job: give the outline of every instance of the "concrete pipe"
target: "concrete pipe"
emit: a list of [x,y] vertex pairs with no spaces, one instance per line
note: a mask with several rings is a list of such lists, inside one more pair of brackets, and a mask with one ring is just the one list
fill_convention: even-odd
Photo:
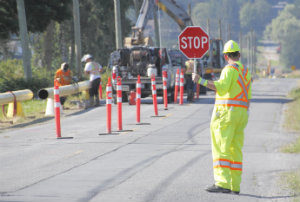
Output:
[[6,104],[14,102],[14,100],[15,98],[17,102],[29,100],[33,98],[33,92],[31,90],[27,89],[23,90],[15,91],[3,93],[0,94],[0,105]]
[[[59,96],[65,96],[73,94],[84,91],[84,90],[88,90],[90,87],[90,81],[83,81],[76,84],[74,84],[62,86],[59,87]],[[54,98],[54,88],[46,88],[44,89],[40,89],[38,92],[38,97],[42,99],[53,98]]]

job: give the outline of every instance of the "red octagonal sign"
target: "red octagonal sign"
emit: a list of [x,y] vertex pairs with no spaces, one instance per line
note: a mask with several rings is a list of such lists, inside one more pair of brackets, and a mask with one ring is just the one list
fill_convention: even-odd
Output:
[[207,33],[200,27],[192,26],[187,26],[181,33],[178,38],[179,40],[179,48],[184,55],[190,59],[197,58],[201,58],[209,49],[209,37]]

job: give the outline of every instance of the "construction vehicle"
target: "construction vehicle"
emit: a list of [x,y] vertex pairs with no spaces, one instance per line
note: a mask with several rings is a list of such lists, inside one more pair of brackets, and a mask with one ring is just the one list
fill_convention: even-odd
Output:
[[[123,101],[127,101],[131,91],[135,91],[137,76],[140,75],[142,87],[142,98],[151,95],[151,76],[155,74],[156,81],[157,95],[162,96],[163,94],[163,89],[162,72],[163,70],[167,71],[168,76],[167,85],[169,102],[173,101],[173,97],[175,82],[175,77],[177,66],[173,66],[170,56],[166,48],[159,48],[159,38],[157,30],[157,21],[156,16],[157,8],[159,8],[169,15],[178,25],[182,30],[187,26],[192,25],[191,19],[184,9],[179,6],[174,0],[161,0],[157,1],[151,0],[144,0],[136,24],[132,29],[132,33],[131,37],[126,37],[124,40],[124,48],[115,51],[110,55],[109,65],[112,69],[112,77],[114,82],[119,75],[122,79],[122,94]],[[155,39],[156,45],[155,47],[152,38],[155,34]],[[116,87],[114,84],[113,86],[114,96]]]
[[[111,54],[108,66],[112,68],[112,77],[114,82],[119,75],[122,79],[122,95],[123,101],[127,101],[131,91],[135,91],[137,76],[141,75],[142,91],[142,98],[151,95],[151,75],[154,74],[156,78],[157,89],[157,93],[159,96],[163,94],[162,77],[162,71],[165,70],[168,72],[168,80],[167,84],[168,94],[168,100],[172,101],[174,91],[176,70],[181,65],[173,65],[175,57],[170,57],[170,50],[163,48],[159,48],[159,41],[158,26],[156,17],[158,8],[165,12],[170,17],[175,21],[182,31],[187,26],[192,26],[193,24],[191,19],[187,12],[174,1],[176,0],[160,0],[156,1],[152,0],[144,0],[136,23],[132,30],[132,36],[124,38],[124,48],[115,51]],[[211,79],[213,74],[220,72],[223,66],[224,60],[222,56],[223,44],[222,40],[211,39],[210,44],[211,48],[207,55],[198,62],[203,66],[205,71],[204,78]],[[182,62],[181,66],[183,67],[186,59],[183,55],[181,58]],[[116,85],[113,85],[113,92],[115,96]],[[155,47],[152,38],[153,36],[155,39]],[[202,92],[205,89],[205,93],[207,88],[202,88]],[[113,97],[116,101],[116,96]]]

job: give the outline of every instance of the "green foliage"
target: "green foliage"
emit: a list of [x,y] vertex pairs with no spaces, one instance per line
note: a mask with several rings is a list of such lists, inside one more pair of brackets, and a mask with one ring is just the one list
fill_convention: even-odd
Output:
[[299,47],[300,41],[300,29],[296,31],[289,33],[289,37],[286,37],[284,40],[283,39],[281,44],[282,48],[280,56],[280,60],[283,65],[287,68],[289,68],[293,65],[295,65],[299,70],[300,66],[300,62],[299,58],[300,52],[300,45]]
[[8,60],[0,62],[0,92],[13,91],[17,90],[30,89],[35,93],[40,89],[52,85],[53,81],[53,76],[51,77],[48,73],[41,71],[41,70],[34,67],[33,70],[33,78],[28,81],[26,81],[23,77],[24,74],[23,69],[22,62],[23,61],[14,59],[15,60]]
[[278,41],[284,40],[285,38],[289,38],[289,35],[293,32],[298,31],[300,28],[300,20],[296,18],[297,8],[294,6],[296,5],[288,4],[282,12],[274,19],[272,21],[267,27],[265,33],[266,37],[272,38],[273,40]]
[[[108,63],[109,54],[115,49],[115,37],[114,14],[114,1],[100,0],[87,0],[83,1],[80,1],[80,15],[82,47],[82,54],[88,53],[92,54],[96,58],[94,59],[104,66]],[[127,9],[132,4],[132,0],[128,1],[120,1],[121,16],[122,36],[123,39],[131,30],[131,25],[129,20],[125,17],[125,13]]]
[[270,38],[277,41],[281,44],[281,50],[280,59],[281,63],[285,65],[286,69],[293,65],[299,68],[300,66],[299,56],[300,52],[300,46],[298,45],[300,42],[300,18],[298,18],[298,8],[292,4],[288,4],[282,12],[274,19],[272,21],[267,27],[265,33],[265,38]]
[[255,0],[255,2],[254,3],[249,1],[243,5],[240,11],[240,18],[241,26],[244,32],[248,32],[252,29],[254,29],[257,33],[257,34],[261,35],[265,29],[265,27],[271,20],[271,16],[272,9],[270,4],[265,0]]
[[17,78],[15,79],[4,79],[4,81],[0,83],[0,90],[1,92],[12,91],[27,89],[29,89],[35,94],[42,88],[48,87],[50,85],[48,81],[42,78],[33,78],[28,81],[27,81],[23,78]]
[[[300,88],[297,88],[290,93],[290,97],[294,99],[293,102],[289,103],[288,108],[285,115],[286,119],[285,122],[285,126],[289,129],[295,130],[296,131],[300,131],[300,124],[299,126],[300,120],[300,107],[299,109],[300,101]],[[300,150],[300,141],[298,141],[297,145],[299,152]]]
[[[67,20],[62,23],[54,23],[50,25],[44,33],[36,34],[31,34],[34,39],[32,42],[32,46],[34,51],[32,58],[33,65],[41,68],[46,66],[47,71],[52,72],[54,76],[54,74],[58,68],[60,68],[61,63],[71,60],[72,58],[68,58],[67,47],[71,47],[72,43],[73,33],[71,27],[73,26],[72,21]],[[71,61],[70,66],[71,71],[75,72],[75,68]]]
[[281,176],[282,185],[287,185],[289,189],[290,189],[292,193],[290,193],[294,196],[292,201],[295,202],[299,202],[300,200],[300,195],[299,197],[300,191],[300,170],[298,169],[290,172],[282,173]]
[[193,22],[194,24],[202,27],[202,28],[206,28],[207,19],[210,18],[210,4],[207,2],[201,2],[197,4],[195,4],[197,5],[193,8],[192,13]]
[[4,80],[5,79],[11,79],[22,78],[24,74],[23,66],[22,65],[22,61],[20,60],[12,59],[14,60],[9,60],[1,61],[0,64],[0,82],[1,84]]
[[[25,8],[28,31],[35,32],[43,32],[49,24],[51,20],[58,22],[62,22],[63,20],[71,17],[71,13],[70,6],[71,0],[63,0],[65,1],[57,0],[46,1],[44,0],[24,0]],[[9,33],[18,33],[19,29],[18,22],[17,7],[16,0],[9,0],[11,1],[4,0],[0,0],[0,39],[5,39],[9,38]]]
[[192,18],[195,25],[199,26],[200,25],[203,29],[207,28],[207,19],[210,19],[210,34],[215,37],[219,36],[218,35],[218,20],[221,19],[222,21],[222,28],[223,32],[226,31],[226,28],[228,24],[230,24],[232,33],[239,33],[240,26],[239,17],[239,13],[240,7],[242,3],[240,0],[225,0],[221,1],[217,0],[212,0],[210,1],[206,1],[198,3],[195,3],[195,6],[193,6],[192,11]]

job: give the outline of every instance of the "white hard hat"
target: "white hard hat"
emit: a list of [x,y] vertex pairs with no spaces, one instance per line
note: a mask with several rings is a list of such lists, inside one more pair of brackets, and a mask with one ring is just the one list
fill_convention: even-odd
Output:
[[82,57],[81,62],[84,62],[88,59],[93,58],[93,56],[89,54],[86,54]]
[[68,63],[65,62],[61,64],[61,69],[63,70],[66,65],[68,68]]

